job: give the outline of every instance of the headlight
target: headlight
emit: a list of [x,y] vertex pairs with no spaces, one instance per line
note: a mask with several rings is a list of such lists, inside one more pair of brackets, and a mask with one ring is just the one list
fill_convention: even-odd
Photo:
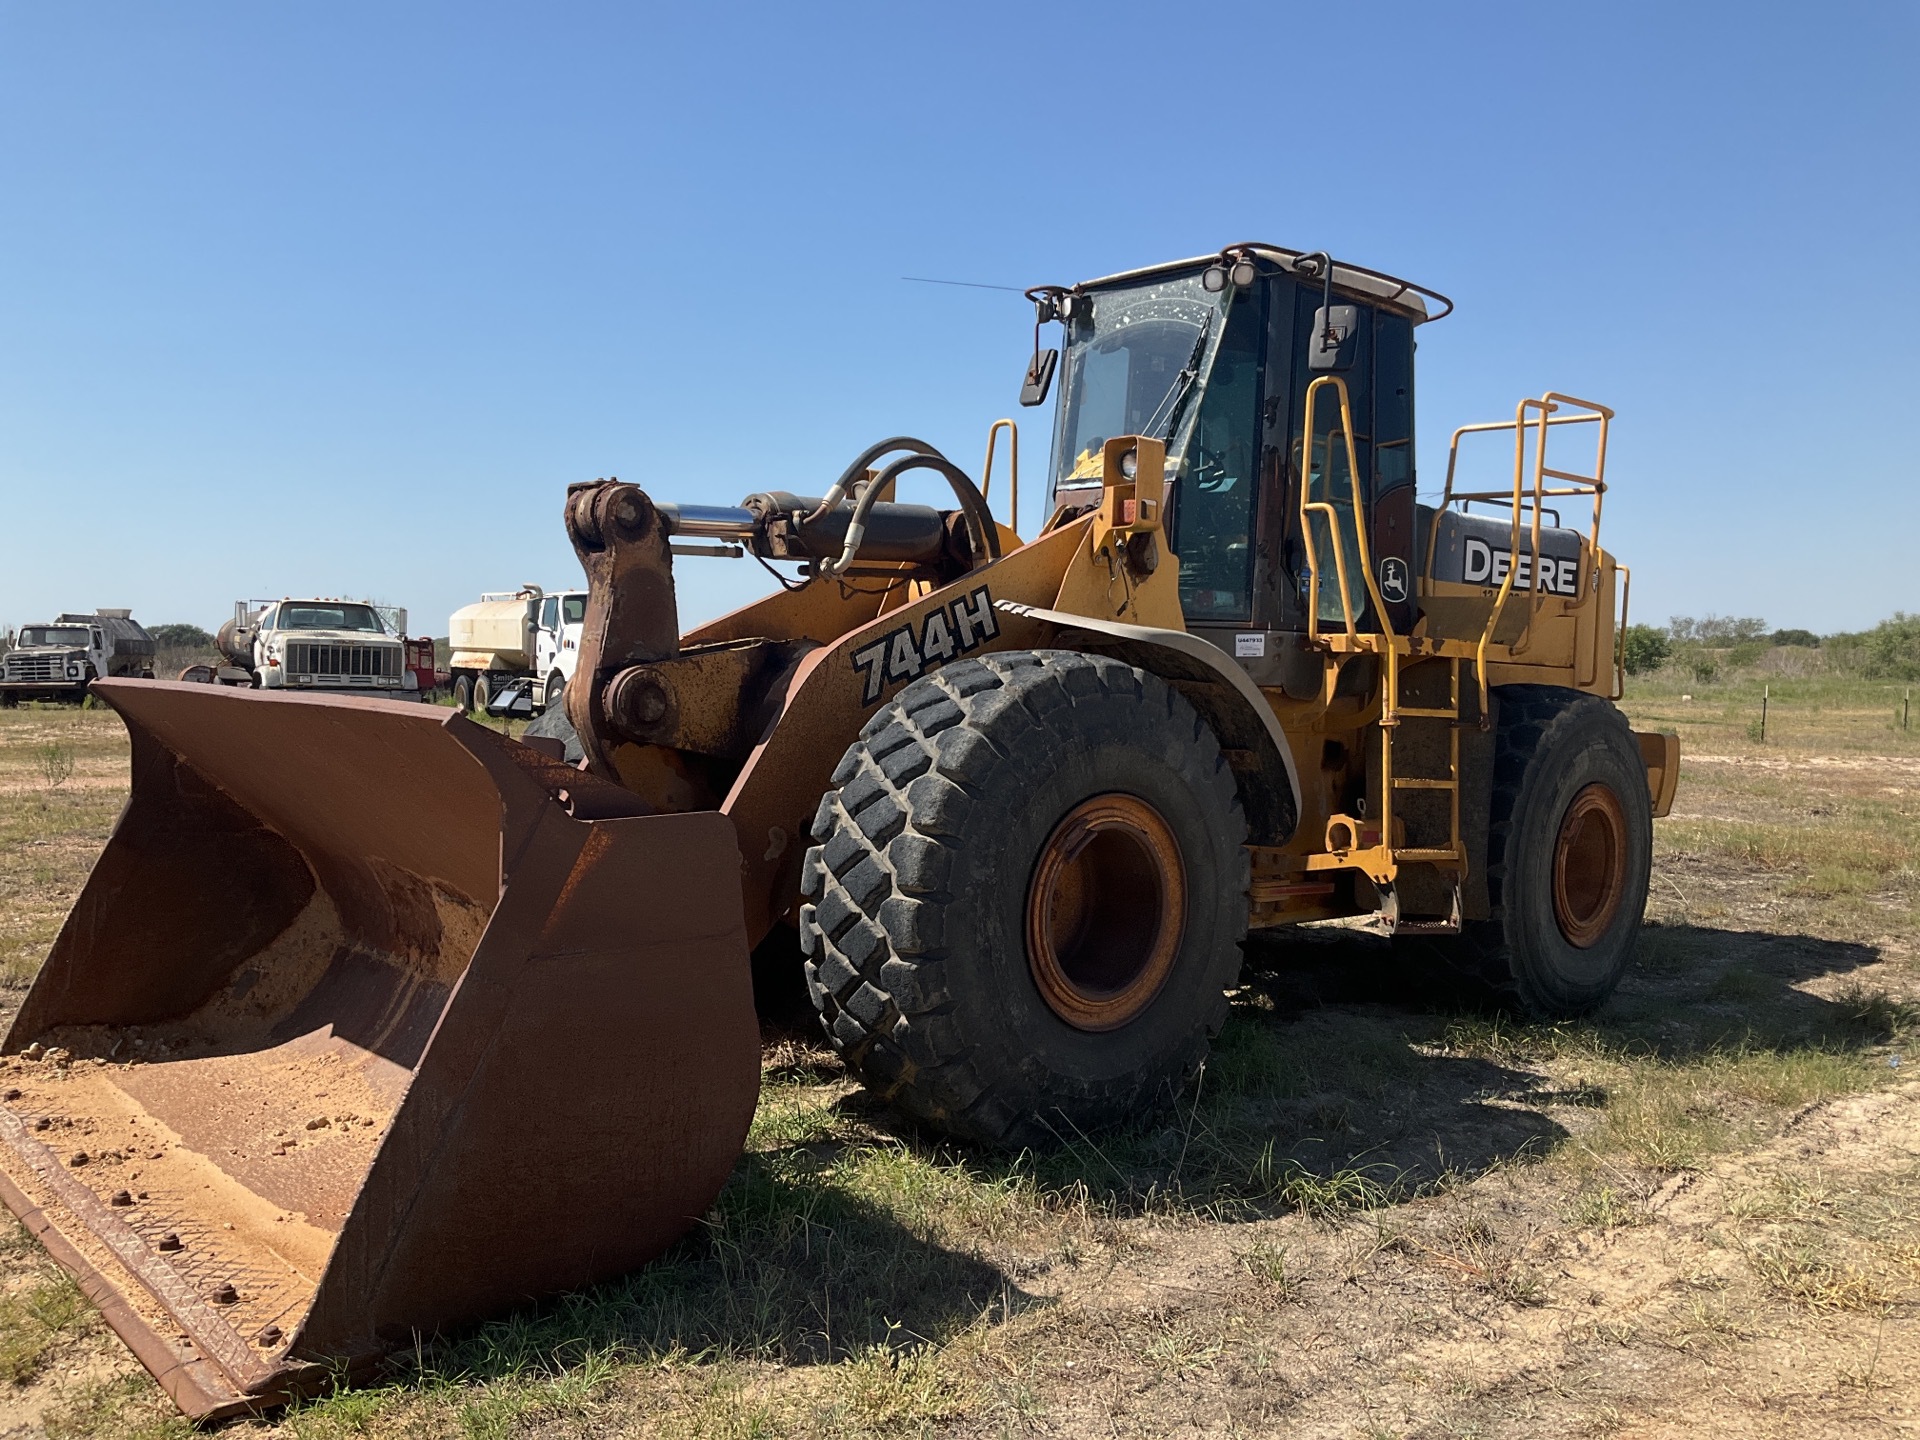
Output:
[[1137,449],[1130,448],[1121,455],[1118,464],[1119,472],[1125,480],[1131,482],[1136,478],[1138,459]]
[[81,669],[80,665],[69,663],[66,668],[66,673],[69,678],[79,678],[81,673]]

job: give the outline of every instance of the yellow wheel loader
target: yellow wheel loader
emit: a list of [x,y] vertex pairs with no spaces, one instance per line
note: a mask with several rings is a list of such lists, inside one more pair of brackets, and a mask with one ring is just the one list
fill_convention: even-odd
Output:
[[[934,446],[903,436],[870,447],[820,494],[765,491],[729,508],[670,504],[614,480],[573,487],[564,520],[590,581],[579,666],[552,734],[516,742],[453,713],[385,702],[103,680],[132,737],[132,798],[0,1051],[0,1192],[188,1413],[203,1418],[273,1404],[434,1330],[630,1269],[661,1253],[711,1205],[738,1156],[757,1097],[759,1048],[749,958],[788,946],[830,1041],[862,1081],[919,1123],[977,1143],[1024,1144],[1115,1121],[1172,1096],[1222,1025],[1247,931],[1345,916],[1416,944],[1547,1016],[1600,1004],[1630,961],[1647,890],[1652,819],[1670,806],[1679,763],[1672,738],[1632,732],[1616,707],[1628,576],[1598,542],[1610,411],[1558,393],[1521,402],[1511,420],[1457,430],[1434,505],[1414,491],[1414,330],[1452,307],[1434,291],[1324,255],[1248,244],[1072,287],[1041,287],[1023,401],[1038,405],[1062,377],[1045,523],[1025,541],[990,508],[996,442],[1006,436],[1009,516],[1017,515],[1018,431],[997,421],[979,485]],[[675,608],[675,560],[714,553],[801,564],[768,598],[683,633]],[[897,482],[925,471],[945,482],[951,506],[902,502]],[[1498,481],[1475,490],[1459,457],[1481,444]]]

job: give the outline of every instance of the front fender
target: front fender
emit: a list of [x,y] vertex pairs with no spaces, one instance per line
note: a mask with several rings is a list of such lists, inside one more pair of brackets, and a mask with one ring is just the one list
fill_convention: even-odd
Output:
[[1107,654],[1159,676],[1182,693],[1212,726],[1236,771],[1254,843],[1283,845],[1291,836],[1300,812],[1301,793],[1295,756],[1274,710],[1244,670],[1214,646],[1189,632],[1132,624],[1000,601],[996,607],[1009,615],[1055,627],[1047,645]]

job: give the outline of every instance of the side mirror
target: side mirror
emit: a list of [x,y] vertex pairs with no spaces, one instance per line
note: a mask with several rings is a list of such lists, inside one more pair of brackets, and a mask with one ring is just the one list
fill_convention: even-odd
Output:
[[1059,357],[1059,350],[1050,348],[1043,351],[1037,351],[1025,374],[1019,402],[1023,407],[1035,407],[1044,403],[1048,396]]
[[1355,347],[1352,340],[1358,321],[1357,307],[1353,305],[1322,305],[1316,309],[1308,353],[1308,369],[1315,371],[1346,370],[1352,368]]

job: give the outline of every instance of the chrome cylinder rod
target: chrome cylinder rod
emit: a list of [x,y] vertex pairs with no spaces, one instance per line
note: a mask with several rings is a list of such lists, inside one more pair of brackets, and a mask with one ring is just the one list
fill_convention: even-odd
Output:
[[758,533],[761,524],[752,511],[741,508],[656,502],[656,508],[664,520],[669,534],[677,538],[702,538],[744,540]]

